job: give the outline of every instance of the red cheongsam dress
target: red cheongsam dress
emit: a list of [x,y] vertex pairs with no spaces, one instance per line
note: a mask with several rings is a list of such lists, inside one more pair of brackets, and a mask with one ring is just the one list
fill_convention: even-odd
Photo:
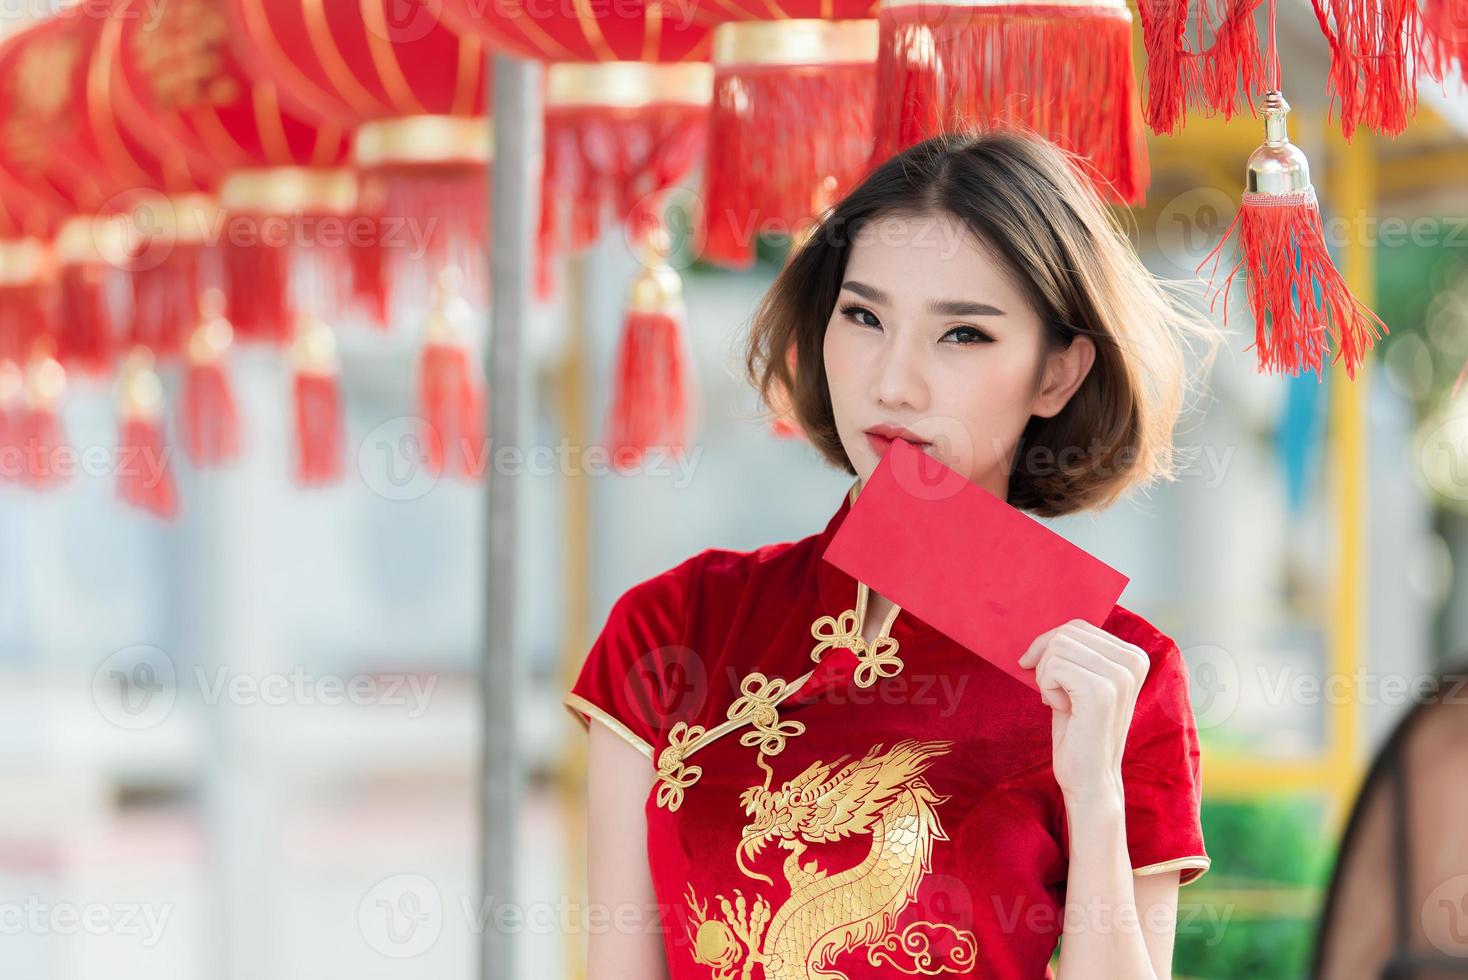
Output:
[[[1063,799],[1052,771],[1051,711],[1038,694],[896,606],[873,643],[862,640],[868,587],[821,558],[858,490],[854,484],[822,533],[745,552],[709,549],[628,590],[616,603],[565,703],[579,721],[601,721],[647,756],[656,777],[646,803],[647,845],[671,980],[824,980],[926,976],[1043,978],[1062,931],[1068,838]],[[1126,834],[1131,866],[1140,874],[1179,870],[1185,884],[1209,867],[1200,825],[1200,753],[1184,664],[1175,641],[1118,604],[1102,627],[1151,655],[1123,756]]]

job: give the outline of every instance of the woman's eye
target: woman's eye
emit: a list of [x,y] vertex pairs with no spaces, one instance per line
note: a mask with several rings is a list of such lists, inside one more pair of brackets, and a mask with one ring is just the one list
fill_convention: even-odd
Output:
[[[870,311],[862,307],[854,305],[849,305],[842,308],[840,312],[850,320],[864,326],[875,326],[879,327],[881,325],[874,314]],[[859,318],[864,315],[871,318],[872,322],[868,323]]]
[[956,343],[963,345],[993,342],[994,338],[972,326],[965,325],[952,328],[944,337],[954,337]]

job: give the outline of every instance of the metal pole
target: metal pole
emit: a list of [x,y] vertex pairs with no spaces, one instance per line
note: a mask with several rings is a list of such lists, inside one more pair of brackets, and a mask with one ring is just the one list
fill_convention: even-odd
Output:
[[[495,54],[492,64],[494,144],[491,195],[491,339],[488,352],[490,458],[486,474],[487,589],[480,674],[482,717],[481,798],[481,898],[487,911],[517,901],[516,860],[522,779],[515,736],[517,703],[525,689],[525,673],[517,627],[517,533],[521,467],[496,465],[503,447],[521,448],[521,342],[529,313],[535,218],[538,214],[542,148],[542,65]],[[483,917],[480,968],[481,980],[509,980],[517,975],[512,937],[493,928],[494,914]]]

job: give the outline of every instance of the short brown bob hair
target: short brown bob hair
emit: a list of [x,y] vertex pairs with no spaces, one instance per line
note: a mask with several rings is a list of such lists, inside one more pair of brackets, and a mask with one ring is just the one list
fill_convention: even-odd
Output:
[[[1217,351],[1219,333],[1210,320],[1166,292],[1169,284],[1150,273],[1083,171],[1083,162],[1044,139],[1026,133],[998,129],[977,133],[947,133],[916,144],[877,167],[830,211],[798,246],[754,313],[744,357],[746,374],[767,405],[786,409],[826,460],[855,474],[838,438],[823,360],[824,333],[843,281],[849,248],[867,222],[888,215],[952,214],[1001,262],[1043,318],[1051,350],[1081,334],[1093,338],[1097,358],[1083,383],[1055,417],[1032,417],[1020,439],[1009,483],[1009,503],[1045,518],[1105,507],[1129,490],[1177,475],[1173,435],[1189,383],[1185,336],[1203,339],[1206,348],[1198,362],[1205,372]],[[1056,464],[1080,452],[1081,465]]]

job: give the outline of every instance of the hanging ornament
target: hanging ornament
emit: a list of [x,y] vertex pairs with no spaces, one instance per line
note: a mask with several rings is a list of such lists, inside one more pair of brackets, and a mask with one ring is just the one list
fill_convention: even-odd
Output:
[[228,370],[227,355],[232,342],[233,329],[224,314],[225,298],[220,290],[213,288],[206,291],[201,301],[199,321],[189,337],[184,382],[183,442],[192,462],[200,468],[220,465],[235,459],[239,451],[239,422],[232,382]]
[[50,489],[67,482],[71,474],[60,463],[59,455],[67,450],[65,431],[59,415],[59,405],[66,386],[65,370],[53,355],[51,341],[43,338],[34,345],[33,352],[26,368],[26,402],[21,414],[17,435],[24,459],[23,481],[36,489]]
[[1280,92],[1280,66],[1276,41],[1276,0],[1268,0],[1268,86],[1261,110],[1265,120],[1265,143],[1252,153],[1247,163],[1246,186],[1240,209],[1221,240],[1198,268],[1213,260],[1208,279],[1214,283],[1224,247],[1237,231],[1240,256],[1222,284],[1226,327],[1229,288],[1240,267],[1246,267],[1247,292],[1255,323],[1255,348],[1261,372],[1297,374],[1302,370],[1315,370],[1323,381],[1322,358],[1334,340],[1337,362],[1343,358],[1351,381],[1366,352],[1377,338],[1376,327],[1387,333],[1386,325],[1352,294],[1327,252],[1321,218],[1305,155],[1289,141],[1286,118],[1290,107]]
[[426,467],[434,477],[445,471],[468,482],[480,479],[486,452],[484,418],[487,400],[482,366],[472,343],[473,310],[459,292],[463,278],[456,266],[442,269],[435,287],[435,297],[426,328],[426,339],[418,370],[419,403]]
[[525,59],[550,63],[632,61],[655,63],[706,60],[710,26],[723,18],[692,3],[673,7],[646,0],[628,0],[619,4],[538,5],[530,17],[523,5],[486,3],[482,0],[431,0],[431,10],[441,13],[444,21],[461,33],[479,35],[496,51]]
[[548,67],[544,131],[544,158],[536,278],[537,297],[551,299],[555,286],[552,259],[559,253],[577,253],[600,239],[607,210],[624,229],[634,229],[647,219],[645,212],[662,202],[663,192],[679,183],[704,156],[713,73],[708,64],[657,65],[639,62],[557,63]]
[[1338,102],[1343,135],[1349,140],[1360,123],[1386,136],[1400,135],[1416,110],[1416,70],[1421,58],[1422,35],[1417,0],[1311,0],[1317,21],[1329,44],[1331,57],[1327,86],[1334,108]]
[[154,357],[146,347],[136,345],[128,354],[122,368],[119,392],[120,431],[117,461],[117,495],[122,501],[165,519],[175,518],[178,510],[178,496],[172,473],[164,430],[164,397],[162,383],[153,368]]
[[344,444],[342,395],[340,384],[340,367],[334,336],[330,328],[313,313],[304,311],[298,315],[297,331],[293,349],[293,396],[295,427],[295,455],[294,478],[300,486],[318,486],[337,482],[342,477]]
[[1147,96],[1144,108],[1146,122],[1156,134],[1172,134],[1182,127],[1188,107],[1199,107],[1208,117],[1221,113],[1226,120],[1234,115],[1241,95],[1253,112],[1255,96],[1263,93],[1264,63],[1254,19],[1260,0],[1196,0],[1196,8],[1187,0],[1140,0],[1138,7],[1146,53]]
[[668,235],[661,227],[649,233],[642,249],[643,267],[630,285],[628,306],[615,362],[607,440],[614,468],[623,473],[636,467],[648,449],[657,447],[675,451],[684,448],[695,387],[691,361],[685,348],[685,311],[680,277],[665,259]]
[[128,337],[132,344],[145,346],[162,362],[181,353],[198,318],[200,285],[204,272],[207,236],[219,219],[219,209],[213,196],[197,194],[178,197],[152,197],[136,204],[130,215],[135,235],[128,264],[132,288],[131,321]]
[[1421,66],[1436,82],[1445,83],[1456,73],[1460,86],[1468,83],[1468,0],[1423,0],[1421,15],[1423,29],[1420,50]]
[[227,316],[239,340],[283,344],[290,336],[297,302],[303,295],[335,304],[346,294],[349,267],[344,250],[318,237],[316,230],[329,222],[346,223],[355,212],[357,197],[356,180],[347,168],[283,167],[245,169],[231,174],[222,182],[218,198],[230,217],[221,249],[227,293]]
[[358,302],[385,328],[397,292],[404,302],[419,308],[433,296],[425,269],[451,265],[472,271],[464,286],[478,299],[487,299],[487,284],[481,270],[487,268],[488,194],[493,139],[486,116],[424,115],[364,123],[356,132],[353,152],[360,176],[358,209],[367,231],[353,245],[353,293]]
[[350,129],[342,123],[313,116],[288,97],[275,82],[248,69],[242,59],[243,40],[224,6],[211,0],[172,0],[152,7],[144,0],[112,0],[97,53],[110,69],[106,80],[110,105],[124,129],[146,134],[160,149],[217,187],[224,218],[216,230],[230,319],[237,341],[286,345],[293,337],[295,305],[308,296],[335,306],[345,298],[349,273],[346,250],[337,246],[356,205],[356,179],[349,167]]
[[24,471],[21,437],[21,428],[25,406],[25,379],[23,371],[14,360],[0,357],[0,482],[19,481]]
[[877,68],[874,162],[881,162],[923,139],[954,129],[1010,127],[1033,131],[1082,157],[1099,192],[1114,203],[1142,204],[1150,177],[1132,58],[1132,18],[1124,0],[1037,2],[1030,0],[996,3],[991,0],[881,0],[879,7],[880,40]]
[[1227,293],[1240,267],[1245,268],[1248,297],[1255,323],[1256,341],[1247,349],[1256,349],[1261,372],[1297,374],[1302,370],[1320,370],[1322,357],[1333,340],[1338,361],[1344,358],[1347,374],[1353,381],[1361,359],[1377,338],[1377,327],[1388,333],[1385,323],[1354,297],[1327,252],[1322,222],[1305,155],[1288,140],[1286,117],[1289,107],[1280,93],[1274,90],[1265,95],[1261,110],[1265,120],[1266,142],[1250,155],[1241,208],[1218,245],[1198,268],[1214,260],[1208,278],[1215,279],[1224,245],[1237,234],[1240,257],[1222,284],[1225,326],[1227,322]]
[[23,365],[38,339],[50,336],[46,282],[43,276],[46,254],[40,239],[21,236],[4,201],[0,201],[0,222],[12,233],[0,241],[0,480],[20,482],[27,475],[23,432],[26,414],[26,377]]
[[753,264],[757,237],[767,233],[795,238],[866,174],[871,158],[877,24],[871,20],[830,21],[798,19],[723,23],[714,32],[714,75],[704,179],[705,190],[703,259],[732,268],[748,268]]
[[351,299],[381,328],[389,325],[395,294],[416,310],[431,301],[433,283],[425,271],[453,263],[465,271],[468,291],[477,298],[484,294],[487,193],[491,140],[486,108],[492,98],[485,41],[475,32],[457,33],[440,19],[438,0],[355,0],[349,3],[322,3],[317,0],[224,0],[219,5],[231,18],[234,46],[251,75],[274,83],[290,110],[354,130],[353,161],[359,177],[359,212],[350,222]]
[[127,284],[125,271],[131,247],[131,227],[125,215],[79,216],[66,220],[57,236],[53,250],[59,265],[56,324],[57,356],[67,367],[93,375],[105,375],[113,370],[121,339],[116,305]]

